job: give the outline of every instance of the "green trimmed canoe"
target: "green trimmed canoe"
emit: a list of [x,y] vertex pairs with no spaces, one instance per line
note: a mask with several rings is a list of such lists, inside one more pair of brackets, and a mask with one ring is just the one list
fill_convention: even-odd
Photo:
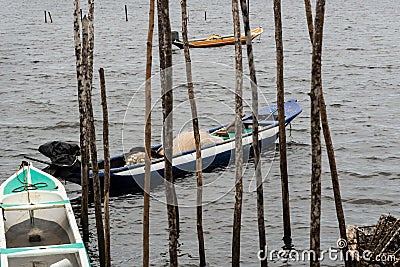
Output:
[[0,221],[0,267],[15,266],[44,266],[48,267],[75,266],[89,267],[90,262],[76,223],[72,208],[64,187],[60,181],[48,174],[34,167],[31,163],[23,162],[18,171],[4,182],[0,187],[0,205],[3,215]]

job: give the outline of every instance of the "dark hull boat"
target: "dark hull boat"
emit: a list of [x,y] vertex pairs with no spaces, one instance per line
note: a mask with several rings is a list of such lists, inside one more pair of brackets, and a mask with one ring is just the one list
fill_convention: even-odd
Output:
[[[129,192],[142,191],[144,187],[144,162],[137,159],[131,162],[132,158],[143,156],[145,152],[140,152],[132,155],[123,154],[111,158],[111,177],[110,194],[117,194]],[[227,166],[234,161],[235,141],[234,130],[227,125],[223,125],[208,130],[206,134],[215,141],[208,144],[202,144],[202,159],[203,171],[208,172],[218,167]],[[259,109],[259,141],[261,148],[265,150],[268,146],[274,145],[277,138],[279,129],[278,122],[274,119],[277,115],[277,106],[273,105]],[[173,160],[173,174],[174,178],[181,177],[187,174],[195,173],[196,169],[196,153],[195,148],[174,153]],[[152,147],[151,182],[152,187],[163,184],[164,166],[163,156],[158,152],[163,149],[161,144]],[[252,115],[243,116],[243,145],[244,157],[252,156]],[[296,100],[291,100],[285,103],[285,120],[287,126],[302,110]],[[68,170],[65,173],[65,167],[61,167],[63,174],[58,174],[56,169],[56,176],[65,178],[69,181],[80,184],[81,180],[80,168],[75,168],[75,171]],[[99,161],[100,175],[101,182],[103,182],[104,174],[102,169],[104,161]]]

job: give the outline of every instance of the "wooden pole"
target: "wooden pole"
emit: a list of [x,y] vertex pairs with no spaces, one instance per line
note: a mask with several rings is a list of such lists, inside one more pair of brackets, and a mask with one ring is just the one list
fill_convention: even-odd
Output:
[[[165,48],[166,47],[164,39],[165,39],[165,31],[160,27],[158,27],[159,43],[159,49],[160,65],[160,69],[166,69],[165,64],[166,64],[164,47]],[[179,208],[177,204],[175,207],[176,211],[175,211],[177,238],[179,238],[180,229],[179,222]],[[165,80],[166,72],[167,71],[160,71],[160,76],[161,80]],[[160,7],[160,3],[158,0],[157,3],[157,9],[159,10],[163,9]],[[162,17],[158,16],[158,24],[161,25],[162,23],[161,18]],[[178,203],[176,194],[174,194],[174,203]],[[162,82],[160,86],[163,86]],[[162,36],[161,40],[160,36]],[[162,89],[165,91],[167,90]],[[172,47],[171,50],[172,52]]]
[[150,250],[149,241],[149,221],[150,199],[151,173],[151,84],[152,62],[152,45],[153,41],[154,21],[154,9],[155,5],[154,0],[150,0],[149,17],[148,33],[146,47],[146,84],[145,93],[146,97],[145,120],[145,147],[146,151],[145,160],[145,172],[144,195],[144,202],[143,225],[143,267],[149,267],[149,248]]
[[278,112],[279,134],[280,167],[281,178],[282,196],[283,216],[284,238],[283,236],[284,245],[284,249],[288,250],[292,249],[291,226],[290,215],[289,186],[287,168],[286,143],[285,118],[284,99],[283,56],[282,26],[281,11],[281,0],[274,0],[275,33],[277,69],[277,98]]
[[125,5],[125,16],[127,22],[128,20],[128,14],[127,5]]
[[[316,14],[314,26],[312,61],[312,67],[311,90],[310,94],[311,102],[311,133],[312,155],[311,193],[311,212],[310,235],[310,250],[316,253],[314,255],[320,255],[320,230],[321,208],[321,150],[320,121],[320,102],[322,74],[321,69],[322,40],[323,34],[324,13],[325,9],[325,0],[317,0],[316,7]],[[319,267],[320,263],[319,256],[315,257],[311,257],[310,264],[311,267]]]
[[173,104],[172,79],[172,36],[169,15],[169,0],[157,0],[159,21],[160,59],[161,74],[163,113],[163,135],[164,157],[164,172],[166,195],[169,230],[169,244],[170,266],[178,266],[177,243],[178,238],[177,223],[177,201],[172,173],[172,158],[173,136],[173,116],[172,112]]
[[[89,242],[88,202],[89,180],[89,147],[86,129],[87,122],[86,109],[86,94],[83,86],[84,80],[82,65],[82,53],[88,49],[82,49],[80,37],[79,6],[79,0],[74,0],[74,40],[76,63],[77,80],[78,90],[78,96],[80,119],[80,143],[81,165],[81,186],[82,190],[81,205],[81,220],[83,239],[85,242]],[[81,42],[85,44],[87,43],[87,24],[86,24],[86,39]],[[82,32],[84,28],[82,24]],[[81,37],[85,36],[83,33]]]
[[[334,197],[337,216],[339,226],[340,236],[341,239],[346,241],[346,244],[348,244],[347,239],[345,218],[343,209],[341,196],[339,179],[337,170],[335,157],[333,144],[330,132],[330,130],[324,97],[322,83],[322,79],[320,82],[321,86],[320,99],[319,103],[321,119],[321,123],[323,131],[324,138],[327,150],[328,158],[330,169],[333,188]],[[314,28],[312,18],[311,5],[310,0],[305,0],[305,5],[307,21],[309,32],[311,44],[313,45],[313,36]],[[346,256],[347,254],[348,248],[346,245],[342,250],[345,262],[345,267],[350,267],[352,262],[348,260]]]
[[109,140],[109,130],[107,101],[105,80],[104,69],[100,67],[99,71],[101,90],[101,100],[103,115],[103,139],[104,161],[104,215],[105,239],[105,267],[111,267],[111,257],[110,234],[110,218],[109,207],[110,185],[110,163]]
[[203,182],[202,175],[203,177],[202,166],[202,160],[200,142],[200,138],[198,118],[192,75],[191,63],[191,59],[188,40],[188,34],[187,36],[188,29],[187,25],[188,21],[187,14],[187,5],[186,0],[181,0],[182,18],[182,36],[184,44],[184,50],[186,65],[186,71],[188,91],[188,95],[190,103],[194,136],[196,152],[196,164],[197,186],[197,230],[199,249],[200,267],[206,266],[205,253],[204,236],[203,232],[202,215],[202,186]]
[[53,23],[52,19],[51,14],[49,11],[48,13],[50,21],[50,23]]
[[[160,70],[166,69],[165,64],[166,66],[165,59],[165,50],[164,52],[165,44],[165,32],[161,26],[158,27],[159,43],[159,50],[160,66]],[[176,216],[176,224],[177,236],[179,239],[179,208],[177,204],[176,206],[176,212],[175,210]],[[167,71],[160,71],[160,77],[161,81],[165,80],[166,72]],[[158,25],[162,25],[163,24],[160,12],[158,15]],[[157,1],[157,7],[158,11],[162,9],[161,5],[161,1]],[[174,197],[174,201],[178,204],[176,195],[175,194]],[[165,86],[166,85],[161,82],[161,87]],[[162,89],[162,92],[167,91],[164,89]]]
[[304,0],[305,2],[305,7],[307,23],[311,45],[313,42],[313,27],[314,29],[312,18],[312,11],[311,4],[310,0]]
[[92,102],[92,90],[93,68],[94,46],[94,0],[88,0],[88,19],[89,23],[88,42],[88,58],[85,79],[86,84],[85,88],[87,95],[87,103],[89,127],[90,147],[92,167],[93,192],[94,196],[94,202],[97,234],[100,265],[101,267],[105,266],[105,244],[101,202],[101,190],[97,160],[97,155],[96,138]]
[[243,164],[242,131],[242,114],[243,110],[242,97],[242,86],[243,82],[242,75],[242,49],[241,45],[240,22],[238,0],[232,0],[232,8],[234,29],[235,49],[235,67],[236,71],[235,88],[235,167],[235,198],[234,213],[233,230],[232,253],[232,266],[240,266],[240,243],[241,221],[242,206],[243,184]]
[[45,23],[47,23],[47,13],[48,12],[44,11],[44,15]]
[[101,191],[99,175],[99,170],[97,160],[97,155],[96,136],[94,123],[92,102],[91,97],[92,90],[91,88],[91,84],[89,84],[89,79],[87,78],[90,66],[87,71],[86,80],[87,100],[88,118],[89,126],[90,150],[91,154],[92,172],[93,188],[94,202],[96,222],[98,245],[100,264],[101,267],[105,266],[105,246],[104,231],[102,215],[101,196]]
[[250,26],[248,6],[246,4],[246,0],[241,0],[240,2],[246,38],[246,43],[248,62],[250,72],[252,95],[252,113],[253,117],[252,134],[252,139],[254,155],[255,172],[257,188],[257,216],[258,220],[259,242],[259,250],[264,252],[260,255],[263,260],[261,260],[261,266],[265,267],[268,265],[267,261],[267,257],[265,257],[266,239],[264,215],[264,198],[261,169],[260,150],[258,135],[259,129],[258,120],[258,90],[254,60]]

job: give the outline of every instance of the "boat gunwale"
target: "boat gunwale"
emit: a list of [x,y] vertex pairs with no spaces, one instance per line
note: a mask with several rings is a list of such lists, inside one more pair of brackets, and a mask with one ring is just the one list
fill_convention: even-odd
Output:
[[[213,47],[222,46],[230,44],[235,41],[234,40],[234,36],[232,33],[231,35],[227,35],[221,36],[217,39],[209,39],[212,35],[206,37],[195,39],[188,40],[189,46],[189,47],[196,48],[209,47]],[[261,26],[257,28],[252,30],[251,31],[251,38],[252,40],[263,33],[263,29]],[[183,41],[178,39],[179,40],[173,40],[173,44],[177,45],[178,47],[182,49],[184,44]],[[241,36],[241,42],[245,42],[246,40],[246,36]]]
[[[117,168],[113,168],[110,172],[115,174],[121,172],[138,168],[143,167],[146,163],[139,163],[130,165]],[[213,147],[220,146],[235,141],[235,137],[230,138],[221,142],[205,146],[200,149],[203,150]],[[278,127],[278,121],[272,121],[274,122],[267,126],[263,126],[258,132],[261,133],[270,129]],[[179,157],[194,153],[196,152],[196,149],[192,149],[173,155],[173,159],[179,158]],[[302,110],[300,109],[294,114],[289,117],[285,118],[285,123],[286,125],[292,121]],[[210,133],[223,128],[229,124],[225,124],[213,128],[207,131]],[[155,160],[151,162],[152,165],[163,161],[164,159],[163,157]],[[253,134],[251,132],[243,134],[242,138],[245,138]],[[152,147],[152,149],[161,147],[163,145],[159,144]],[[113,158],[120,158],[126,155],[122,154]],[[258,122],[261,123],[262,121]],[[250,116],[251,119],[251,115]]]

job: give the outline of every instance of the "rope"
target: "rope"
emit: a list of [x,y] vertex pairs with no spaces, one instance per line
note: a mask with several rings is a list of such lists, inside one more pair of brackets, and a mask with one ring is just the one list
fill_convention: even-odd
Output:
[[34,184],[23,183],[23,185],[19,187],[13,189],[12,192],[15,193],[25,191],[31,190],[35,190],[46,187],[49,185],[45,182],[39,182]]
[[22,181],[17,173],[26,166],[30,167],[29,166],[29,164],[27,162],[23,161],[20,166],[16,174],[17,179],[22,185],[13,189],[12,192],[14,193],[32,190],[35,190],[46,187],[49,185],[45,182],[39,182],[32,184],[29,183],[28,184],[26,175],[24,171],[22,172],[23,176],[23,181]]

